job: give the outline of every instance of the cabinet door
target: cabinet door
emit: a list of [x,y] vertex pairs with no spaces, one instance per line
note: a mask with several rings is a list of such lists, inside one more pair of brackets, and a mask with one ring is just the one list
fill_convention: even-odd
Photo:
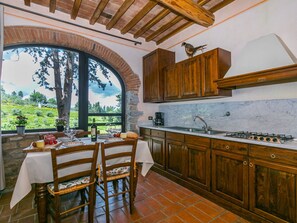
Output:
[[217,195],[244,208],[248,208],[248,162],[244,155],[235,154],[216,150],[212,150],[212,192]]
[[196,57],[183,61],[181,65],[182,72],[180,73],[181,79],[181,98],[192,98],[201,96],[201,58],[200,56],[196,56]]
[[164,100],[166,101],[175,100],[179,98],[180,98],[180,84],[179,75],[180,77],[179,70],[179,64],[174,64],[176,65],[169,66],[165,68],[164,68],[163,72],[164,78]]
[[156,166],[162,169],[165,169],[165,139],[153,137],[151,139],[151,152],[154,162],[155,166]]
[[[185,178],[189,181],[209,191],[210,189],[210,166],[211,168],[210,161],[210,149],[207,147],[197,145],[187,144],[185,146],[186,159],[185,161],[186,165]],[[199,142],[196,143],[199,144]]]
[[257,159],[250,159],[250,179],[249,177],[250,185],[250,210],[274,222],[282,223],[285,222],[292,222],[296,223],[297,203],[296,205],[297,197],[297,177],[297,168],[293,167],[261,160]]
[[150,54],[143,58],[143,84],[144,82],[143,88],[143,92],[144,102],[158,101],[159,100],[161,96],[159,90],[159,86],[160,82],[159,77],[158,57],[157,52],[155,52]]
[[184,158],[183,151],[183,143],[181,142],[170,140],[166,140],[167,161],[167,166],[166,164],[167,170],[167,171],[171,173],[180,177],[183,175],[183,156]]
[[202,95],[205,96],[215,96],[219,95],[224,96],[229,96],[233,95],[231,90],[226,90],[218,89],[215,80],[220,79],[218,78],[223,78],[230,67],[231,65],[231,53],[228,51],[218,48],[211,51],[209,51],[203,54],[202,59],[203,72],[202,75]]

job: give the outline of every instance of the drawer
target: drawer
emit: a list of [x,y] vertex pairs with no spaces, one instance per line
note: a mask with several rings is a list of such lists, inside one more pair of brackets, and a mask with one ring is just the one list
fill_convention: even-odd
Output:
[[184,138],[185,138],[184,134],[177,133],[167,132],[166,133],[166,139],[168,139],[176,141],[184,142]]
[[188,144],[203,146],[208,147],[209,149],[210,143],[210,138],[203,137],[190,135],[185,135],[185,143]]
[[269,147],[265,146],[257,146],[253,145],[250,147],[250,151],[249,156],[254,158],[258,158],[268,160],[274,162],[278,162],[280,163],[293,165],[297,166],[297,151],[284,149],[280,148]]
[[248,153],[248,144],[236,142],[229,141],[223,140],[219,140],[216,139],[212,140],[212,149],[220,150],[222,151],[226,151],[238,154],[247,155]]
[[163,131],[157,130],[153,130],[152,128],[151,132],[151,136],[155,137],[164,138],[165,138],[165,132]]
[[147,128],[140,128],[140,134],[141,136],[146,135],[150,135],[151,134],[151,130]]

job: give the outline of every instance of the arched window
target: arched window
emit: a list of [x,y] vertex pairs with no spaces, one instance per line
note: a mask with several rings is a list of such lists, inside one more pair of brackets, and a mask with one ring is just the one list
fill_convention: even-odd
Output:
[[16,124],[16,117],[22,115],[27,117],[26,131],[35,131],[52,130],[56,128],[56,121],[58,118],[66,120],[70,127],[88,130],[94,118],[98,127],[103,133],[111,127],[123,131],[125,127],[124,85],[122,80],[118,74],[112,67],[100,60],[86,53],[70,49],[53,47],[51,46],[29,45],[27,46],[19,46],[5,49],[3,56],[3,68],[1,84],[1,126],[4,133],[14,132]]

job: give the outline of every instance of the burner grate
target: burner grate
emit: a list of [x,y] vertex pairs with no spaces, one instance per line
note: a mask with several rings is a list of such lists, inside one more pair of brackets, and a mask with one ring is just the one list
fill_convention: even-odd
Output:
[[294,139],[295,138],[291,135],[279,134],[275,134],[256,132],[241,131],[237,132],[230,132],[226,133],[226,135],[227,137],[240,138],[253,140],[265,142],[277,143],[281,144]]

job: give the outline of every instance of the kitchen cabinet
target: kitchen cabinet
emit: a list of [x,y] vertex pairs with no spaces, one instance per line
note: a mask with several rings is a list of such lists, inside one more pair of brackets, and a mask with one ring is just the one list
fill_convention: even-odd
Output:
[[158,49],[154,51],[143,57],[143,101],[146,102],[162,102],[163,100],[164,92],[163,87],[164,89],[164,77],[162,73],[162,69],[167,66],[175,63],[175,53],[173,52],[161,49]]
[[[195,135],[156,130],[151,129],[150,138],[158,141],[155,146],[151,145],[153,157],[157,163],[155,166],[164,171],[159,172],[163,175],[213,201],[218,203],[226,208],[231,208],[235,213],[248,218],[253,222],[297,223],[297,151],[274,147],[257,145],[220,139],[197,136]],[[141,130],[142,135],[149,135],[148,131]]]
[[183,175],[184,170],[183,169],[185,161],[184,158],[184,134],[175,133],[167,132],[166,135],[166,156],[167,154],[166,167],[167,171],[177,176],[182,177]]
[[251,146],[250,151],[249,169],[250,173],[249,178],[250,186],[249,184],[250,202],[250,210],[274,222],[292,222],[297,223],[297,177],[296,152],[282,149],[265,147],[263,146]]
[[210,153],[210,139],[208,138],[190,135],[185,135],[185,157],[184,161],[185,165],[185,179],[190,182],[206,190],[210,191],[210,174],[211,170]]
[[158,167],[162,169],[165,169],[165,132],[163,131],[155,130],[151,130],[151,141],[150,146],[151,152],[154,162],[154,164]]
[[164,68],[163,73],[165,82],[164,80],[164,100],[176,100],[180,98],[180,91],[179,84],[178,84],[180,80],[179,79],[181,63],[178,63]]
[[213,140],[212,143],[212,192],[217,195],[231,202],[236,204],[241,207],[248,208],[248,157],[247,159],[248,151],[248,145],[246,144],[240,143],[221,140]]
[[223,77],[231,66],[231,53],[222,49],[218,48],[188,59],[173,65],[169,66],[165,68],[163,73],[164,77],[164,101],[171,101],[193,99],[201,99],[205,97],[224,96],[232,96],[232,90],[218,89],[217,86],[216,80]]

